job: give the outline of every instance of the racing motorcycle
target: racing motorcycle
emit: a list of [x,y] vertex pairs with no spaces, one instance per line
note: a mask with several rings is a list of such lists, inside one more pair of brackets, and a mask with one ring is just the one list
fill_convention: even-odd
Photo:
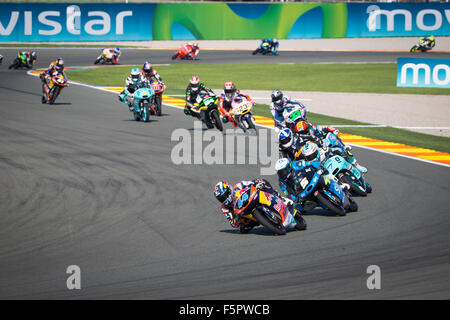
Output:
[[414,52],[418,51],[425,52],[432,49],[434,46],[435,45],[431,46],[431,41],[420,39],[417,43],[417,44],[413,46],[410,50],[410,52]]
[[312,166],[301,169],[301,171],[297,173],[295,185],[295,192],[302,201],[303,208],[313,207],[312,208],[318,205],[324,209],[328,209],[337,215],[342,216],[346,215],[347,210],[353,212],[358,210],[358,207],[356,203],[346,191],[342,190],[341,186],[335,181],[327,177],[323,177],[323,169],[314,170],[316,169]]
[[162,81],[154,80],[151,84],[151,86],[153,90],[153,94],[151,102],[151,109],[150,111],[152,115],[156,114],[157,116],[161,116],[162,108],[162,95],[165,89],[166,89],[166,85]]
[[32,65],[28,64],[27,59],[24,53],[20,52],[19,52],[13,63],[7,68],[9,69],[13,69],[11,68],[17,69],[22,68],[31,69],[35,62],[35,61],[33,58],[30,62],[31,64]]
[[138,121],[143,120],[141,121],[147,122],[150,120],[151,108],[151,103],[152,97],[154,93],[152,87],[147,84],[143,84],[134,90],[133,95],[132,102],[131,102],[134,107],[133,115],[135,120]]
[[48,104],[54,104],[54,103],[56,99],[64,88],[69,86],[68,82],[66,78],[63,73],[58,72],[54,72],[51,77],[49,81],[46,83],[44,83],[44,86],[45,96],[42,96],[41,102],[44,104],[48,102]]
[[270,43],[267,41],[262,41],[259,47],[252,52],[252,55],[260,54],[265,55],[278,55],[278,53],[273,53],[271,49]]
[[112,52],[109,56],[106,52],[105,54],[102,50],[102,54],[98,56],[94,62],[94,64],[110,64],[114,65],[118,63],[120,58],[121,53],[120,50],[118,54],[113,54]]
[[196,52],[189,47],[188,46],[184,46],[175,52],[175,54],[170,58],[173,60],[177,59],[175,58],[179,58],[182,60],[198,60],[198,58],[197,58],[199,50],[196,51]]
[[337,155],[331,157],[324,162],[324,167],[332,174],[342,183],[346,183],[350,185],[350,192],[357,195],[362,196],[367,196],[367,191],[369,184],[365,182],[364,178],[361,172],[355,167],[349,163],[342,157]]
[[236,96],[232,102],[232,108],[231,113],[232,115],[231,120],[237,125],[245,132],[250,129],[256,130],[255,120],[252,112],[253,104],[244,97],[242,96]]
[[[234,197],[234,211],[238,216],[252,220],[257,222],[276,234],[283,235],[287,233],[287,231],[283,224],[286,218],[289,209],[285,204],[282,199],[275,195],[258,189],[252,185],[250,187],[237,191]],[[298,211],[294,211],[293,215],[297,223],[296,228],[299,230],[304,230],[306,224],[303,218]]]
[[222,122],[220,118],[218,107],[219,99],[211,89],[203,89],[198,93],[194,107],[190,110],[192,115],[197,118],[201,120],[207,127],[209,129],[216,127],[219,131],[223,131],[223,126]]

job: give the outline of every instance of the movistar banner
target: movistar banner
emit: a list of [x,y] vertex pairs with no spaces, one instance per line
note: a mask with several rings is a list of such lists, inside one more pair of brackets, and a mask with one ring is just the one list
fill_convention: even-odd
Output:
[[142,3],[138,4],[72,3],[0,3],[0,41],[83,41],[138,40],[245,39],[259,39],[265,37],[284,39],[307,38],[380,37],[392,36],[422,36],[427,35],[450,36],[450,3],[275,3]]
[[397,85],[399,87],[418,87],[441,88],[450,88],[450,59],[419,58],[398,58]]

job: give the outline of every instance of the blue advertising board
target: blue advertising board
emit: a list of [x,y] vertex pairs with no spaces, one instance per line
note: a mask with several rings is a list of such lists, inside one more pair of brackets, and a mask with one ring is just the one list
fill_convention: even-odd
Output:
[[6,3],[0,3],[0,42],[83,41],[112,41],[185,40],[258,39],[269,37],[283,39],[317,38],[425,36],[450,36],[450,3],[346,3],[342,2],[268,3],[184,3]]
[[398,58],[397,69],[397,87],[415,87],[438,88],[450,88],[450,59],[419,58]]

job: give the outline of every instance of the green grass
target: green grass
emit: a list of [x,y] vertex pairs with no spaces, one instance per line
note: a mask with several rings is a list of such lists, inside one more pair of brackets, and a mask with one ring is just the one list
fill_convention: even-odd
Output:
[[[450,89],[428,88],[408,88],[396,87],[396,76],[397,68],[396,64],[295,64],[291,65],[281,64],[248,64],[244,65],[232,64],[221,65],[191,64],[176,64],[172,65],[155,67],[171,89],[184,89],[192,75],[196,75],[211,88],[221,88],[226,81],[234,81],[240,89],[267,90],[272,90],[276,87],[283,90],[296,91],[351,92],[374,93],[420,94],[450,95]],[[70,72],[70,76],[75,80],[102,85],[122,85],[131,68],[130,66],[120,66],[113,68],[99,68],[94,70]]]
[[[233,80],[241,90],[273,90],[273,83],[282,90],[305,91],[389,93],[442,94],[450,95],[450,89],[430,89],[400,88],[395,87],[396,64],[332,65],[196,65],[177,64],[179,65],[161,66],[155,67],[162,76],[168,87],[165,94],[183,94],[190,77],[195,74],[211,88],[221,88],[224,82]],[[389,127],[377,128],[349,128],[341,127],[341,132],[359,135],[367,137],[450,153],[450,138],[418,133],[411,131]],[[94,85],[109,86],[122,86],[132,67],[128,66],[119,66],[68,71],[68,77],[73,80]],[[312,113],[308,113],[308,118],[312,123],[322,125],[351,125],[370,124],[351,120]],[[271,117],[270,111],[267,105],[257,104],[254,109],[256,115]]]

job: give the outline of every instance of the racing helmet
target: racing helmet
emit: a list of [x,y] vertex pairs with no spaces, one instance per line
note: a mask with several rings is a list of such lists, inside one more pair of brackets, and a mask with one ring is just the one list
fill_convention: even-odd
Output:
[[283,105],[283,93],[278,89],[276,89],[272,91],[271,96],[272,102],[277,110],[281,109]]
[[31,51],[30,54],[30,58],[33,62],[36,61],[37,57],[36,51]]
[[192,76],[190,79],[191,90],[195,92],[197,92],[200,86],[200,80],[198,76]]
[[195,48],[193,49],[198,49],[199,47],[199,46],[198,42],[195,42],[191,45]]
[[232,194],[232,190],[228,182],[224,181],[220,181],[215,185],[214,194],[216,198],[220,203],[227,204],[226,202],[230,201],[231,199],[230,195]]
[[434,39],[434,36],[429,36],[428,38],[429,40],[434,41],[435,37]]
[[293,143],[293,136],[292,132],[289,128],[285,128],[279,132],[279,143],[280,143],[282,147],[286,148],[290,147]]
[[115,48],[115,50],[116,52],[120,52],[120,48]]
[[57,70],[62,71],[64,68],[64,60],[62,58],[58,58],[56,61],[55,66]]
[[231,96],[236,92],[236,88],[233,82],[226,82],[224,85],[224,91],[225,95],[230,96]]
[[303,147],[301,152],[306,161],[319,161],[320,159],[320,155],[318,146],[314,143],[310,142],[307,142]]
[[137,82],[138,81],[140,77],[140,73],[138,68],[132,68],[131,71],[131,78],[133,82]]
[[291,172],[291,160],[290,162],[289,158],[280,158],[282,159],[278,159],[275,165],[275,169],[277,172],[277,174],[280,179],[287,179],[289,176]]
[[143,70],[145,74],[149,75],[149,74],[152,70],[152,66],[150,62],[148,61],[146,61],[143,66],[142,69]]
[[309,124],[305,121],[300,121],[295,124],[295,131],[300,134],[309,134],[309,130],[310,128]]

